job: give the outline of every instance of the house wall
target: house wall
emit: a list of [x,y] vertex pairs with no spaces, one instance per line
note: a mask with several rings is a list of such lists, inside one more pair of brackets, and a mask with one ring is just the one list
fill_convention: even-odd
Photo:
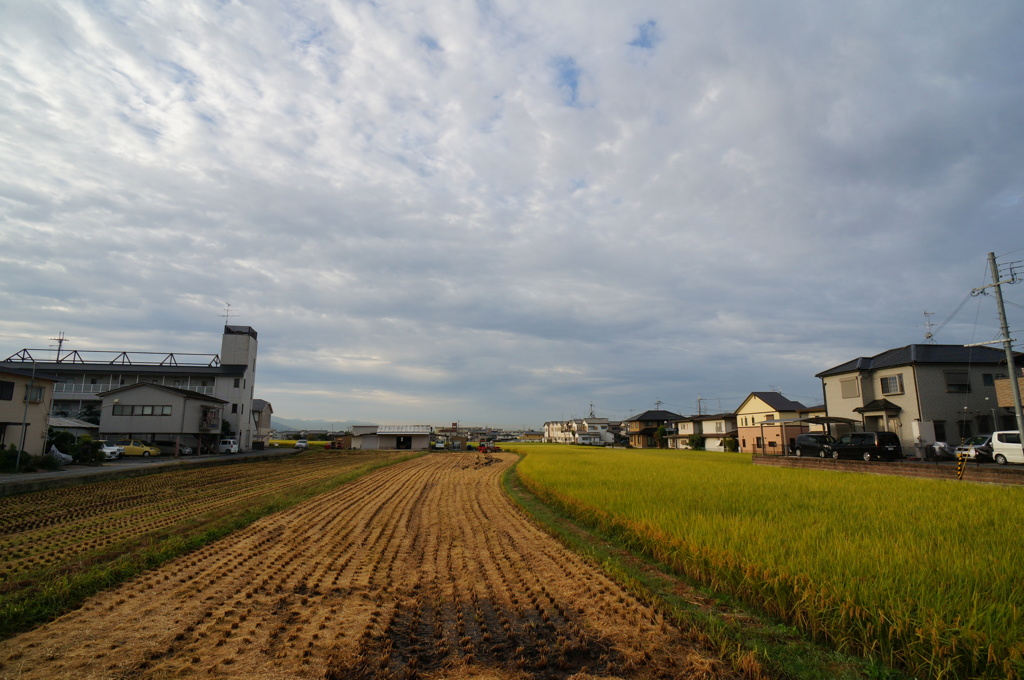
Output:
[[232,432],[238,438],[241,450],[250,450],[256,429],[249,412],[254,392],[255,372],[257,353],[257,341],[255,331],[248,327],[225,327],[220,356],[222,366],[242,365],[246,367],[243,375],[239,379],[221,378],[216,381],[214,396],[227,401],[224,411],[224,418],[229,422]]
[[[808,431],[807,426],[802,424],[762,425],[765,421],[786,420],[795,419],[800,416],[794,411],[776,411],[758,397],[751,396],[735,411],[740,451],[750,453],[759,452],[783,454],[788,451],[789,441],[801,433]],[[758,446],[758,438],[762,438],[762,446]],[[775,447],[768,446],[774,441]]]
[[0,398],[0,444],[5,448],[11,445],[20,446],[23,432],[22,423],[26,422],[23,451],[32,455],[43,454],[46,441],[47,425],[53,392],[54,381],[38,377],[34,378],[33,386],[41,389],[41,400],[28,402],[26,411],[26,391],[32,377],[0,371],[0,380],[13,384],[9,400]]
[[[220,435],[220,421],[218,417],[213,428],[201,428],[203,407],[223,408],[224,404],[192,398],[143,384],[135,388],[108,395],[103,401],[100,438],[124,436],[159,439],[161,435]],[[150,405],[171,407],[171,415],[114,415],[114,399],[118,406]]]

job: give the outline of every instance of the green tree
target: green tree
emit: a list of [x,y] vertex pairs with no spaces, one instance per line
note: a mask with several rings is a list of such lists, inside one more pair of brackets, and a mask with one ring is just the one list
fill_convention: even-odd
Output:
[[704,450],[705,444],[705,437],[701,434],[695,433],[690,435],[688,439],[688,443],[691,449],[696,450]]

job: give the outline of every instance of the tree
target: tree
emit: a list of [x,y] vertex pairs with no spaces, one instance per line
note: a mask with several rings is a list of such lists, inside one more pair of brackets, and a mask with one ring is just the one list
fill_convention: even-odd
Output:
[[100,425],[100,408],[94,404],[89,404],[84,406],[79,412],[78,419],[97,425]]
[[688,441],[689,447],[694,450],[704,450],[705,444],[705,438],[702,434],[694,433],[689,436]]

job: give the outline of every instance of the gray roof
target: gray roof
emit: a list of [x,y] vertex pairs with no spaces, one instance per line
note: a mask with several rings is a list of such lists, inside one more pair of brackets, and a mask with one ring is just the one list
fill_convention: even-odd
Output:
[[[820,378],[845,373],[871,371],[891,367],[919,364],[963,364],[1006,365],[1006,356],[1004,350],[985,347],[965,347],[961,345],[913,344],[902,347],[888,350],[871,357],[860,357],[844,363],[816,374]],[[1017,359],[1021,353],[1015,353]]]
[[102,392],[97,393],[97,396],[103,397],[107,395],[115,394],[143,387],[149,387],[171,392],[183,397],[193,399],[226,404],[226,400],[193,391],[175,387],[143,382],[130,384]]
[[663,410],[649,410],[627,419],[623,422],[652,421],[670,421],[682,419],[684,417],[679,414]]
[[764,392],[752,392],[750,396],[756,396],[773,409],[779,411],[799,411],[807,408],[800,402],[788,399],[778,392],[770,391]]
[[49,427],[60,428],[73,428],[94,429],[98,430],[99,426],[83,420],[65,417],[51,416],[48,421]]

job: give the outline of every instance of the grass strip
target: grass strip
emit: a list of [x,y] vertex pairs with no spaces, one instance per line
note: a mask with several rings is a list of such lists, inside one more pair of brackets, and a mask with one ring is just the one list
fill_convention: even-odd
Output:
[[735,669],[751,677],[767,677],[797,680],[904,680],[908,677],[877,660],[852,657],[824,647],[806,638],[799,630],[743,607],[730,596],[712,592],[646,555],[635,540],[623,532],[607,531],[597,524],[577,515],[554,499],[542,499],[525,487],[516,471],[518,463],[508,469],[502,479],[504,490],[518,505],[568,548],[590,560],[639,599],[656,607],[670,618],[676,626],[714,651]]
[[136,539],[111,551],[109,547],[99,552],[83,556],[75,562],[82,568],[50,567],[18,576],[25,587],[5,593],[0,609],[0,640],[25,632],[78,608],[88,597],[129,580],[142,573],[214,542],[265,517],[332,490],[378,469],[419,457],[423,452],[375,461],[285,492],[277,492],[261,500],[259,505],[231,509],[198,525],[192,520],[160,533]]

